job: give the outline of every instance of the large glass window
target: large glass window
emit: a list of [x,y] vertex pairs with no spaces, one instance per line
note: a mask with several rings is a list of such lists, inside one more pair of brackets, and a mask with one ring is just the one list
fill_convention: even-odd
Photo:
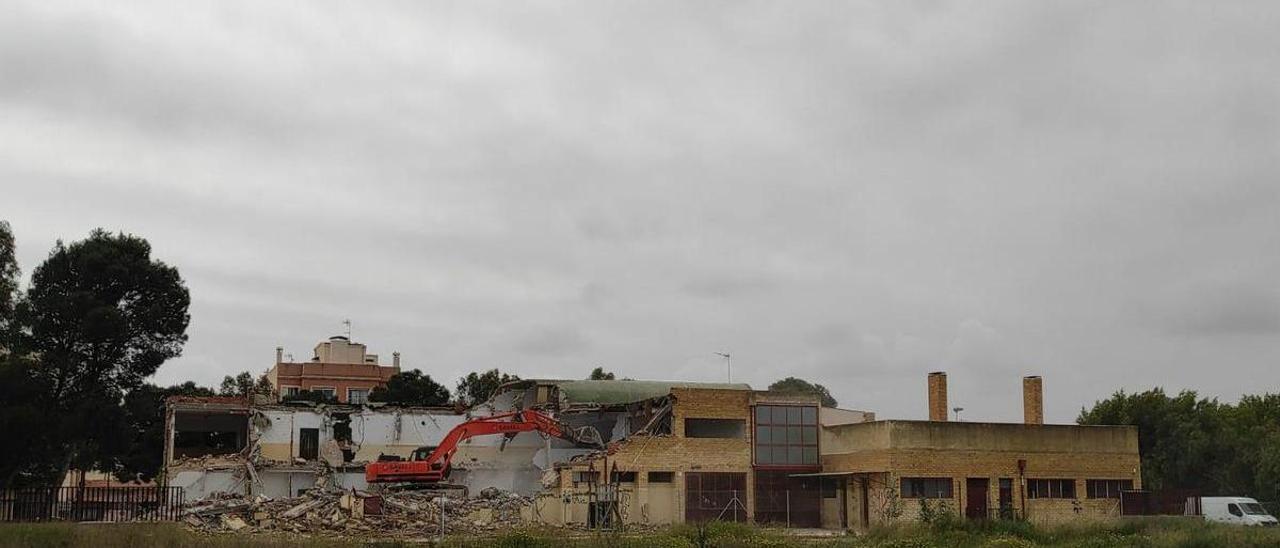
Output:
[[755,464],[762,465],[809,466],[818,464],[818,443],[817,406],[757,405],[755,413]]

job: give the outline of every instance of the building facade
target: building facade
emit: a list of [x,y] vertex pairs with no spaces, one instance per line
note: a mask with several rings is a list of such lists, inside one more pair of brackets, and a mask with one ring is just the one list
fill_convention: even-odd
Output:
[[821,471],[820,446],[823,415],[847,425],[873,419],[875,415],[861,411],[832,409],[821,413],[818,396],[753,391],[744,385],[740,387],[673,387],[666,399],[671,419],[661,427],[637,432],[605,452],[559,466],[554,495],[536,513],[549,523],[591,523],[605,518],[616,506],[618,518],[630,523],[662,524],[709,520],[748,521],[798,527],[821,527],[821,504],[820,479],[809,476]]
[[[533,432],[471,438],[458,446],[448,483],[464,486],[473,494],[492,486],[529,496],[533,500],[521,510],[525,521],[553,525],[664,524],[712,520],[738,521],[789,527],[862,529],[883,523],[919,519],[930,513],[949,513],[974,519],[1011,518],[1042,522],[1118,518],[1121,492],[1142,489],[1136,428],[1042,424],[1043,409],[1026,409],[1024,424],[947,421],[945,373],[929,378],[930,421],[877,420],[872,412],[820,407],[818,396],[756,391],[746,385],[655,381],[521,380],[502,386],[490,400],[467,411],[370,404],[253,403],[237,398],[171,398],[167,403],[166,483],[187,488],[189,501],[221,491],[277,497],[294,495],[303,489],[367,489],[363,467],[387,454],[406,458],[415,448],[437,446],[450,430],[475,417],[532,409],[555,416],[565,428],[596,430],[606,447],[585,446]],[[1040,378],[1027,378],[1023,401],[1036,408],[1042,402]]]
[[821,479],[829,486],[824,494],[830,504],[822,519],[826,527],[862,529],[879,523],[919,519],[923,513],[950,513],[972,519],[1022,519],[1042,523],[1119,517],[1121,492],[1142,489],[1137,429],[1130,426],[1043,425],[1041,377],[1026,377],[1023,383],[1024,423],[948,422],[946,414],[946,374],[940,372],[929,375],[930,421],[884,421],[828,426],[823,428]]
[[335,399],[340,403],[364,404],[374,387],[384,386],[389,379],[400,372],[400,356],[398,352],[393,353],[392,366],[380,366],[378,354],[368,354],[365,344],[351,342],[346,336],[336,336],[315,345],[313,359],[306,362],[285,362],[283,348],[276,348],[276,362],[267,375],[280,399],[305,391],[317,392]]

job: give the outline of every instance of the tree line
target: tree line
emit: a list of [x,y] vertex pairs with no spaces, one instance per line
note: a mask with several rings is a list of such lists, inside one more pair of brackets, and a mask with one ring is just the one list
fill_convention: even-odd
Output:
[[1234,405],[1199,397],[1195,391],[1183,391],[1172,397],[1159,388],[1139,393],[1118,392],[1108,399],[1097,402],[1089,409],[1082,409],[1077,421],[1081,425],[1132,425],[1137,426],[1143,487],[1150,490],[1186,489],[1197,491],[1206,496],[1225,495],[1251,496],[1263,501],[1280,501],[1280,394],[1245,395]]

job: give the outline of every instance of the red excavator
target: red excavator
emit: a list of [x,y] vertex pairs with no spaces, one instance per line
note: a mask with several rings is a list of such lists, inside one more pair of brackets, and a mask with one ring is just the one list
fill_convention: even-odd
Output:
[[394,482],[426,484],[437,484],[443,482],[450,472],[450,462],[460,442],[475,436],[502,434],[509,439],[522,432],[537,431],[549,436],[570,441],[580,446],[604,448],[599,432],[588,425],[574,430],[550,416],[534,410],[524,410],[469,420],[453,428],[436,447],[421,447],[415,450],[409,460],[379,460],[366,465],[366,481],[370,483],[390,483]]

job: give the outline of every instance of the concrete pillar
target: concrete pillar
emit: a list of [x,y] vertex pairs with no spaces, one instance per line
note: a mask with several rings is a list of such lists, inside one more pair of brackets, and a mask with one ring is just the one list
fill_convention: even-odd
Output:
[[1027,376],[1023,378],[1023,390],[1024,420],[1025,424],[1031,424],[1038,425],[1044,423],[1043,406],[1043,384],[1041,376]]
[[947,377],[945,372],[933,372],[928,375],[928,401],[929,421],[946,422],[948,419],[948,408]]
[[400,366],[400,354],[397,350],[397,352],[393,352],[393,367],[397,368],[397,370]]
[[278,346],[276,349],[276,363],[278,364],[283,362],[283,347]]

